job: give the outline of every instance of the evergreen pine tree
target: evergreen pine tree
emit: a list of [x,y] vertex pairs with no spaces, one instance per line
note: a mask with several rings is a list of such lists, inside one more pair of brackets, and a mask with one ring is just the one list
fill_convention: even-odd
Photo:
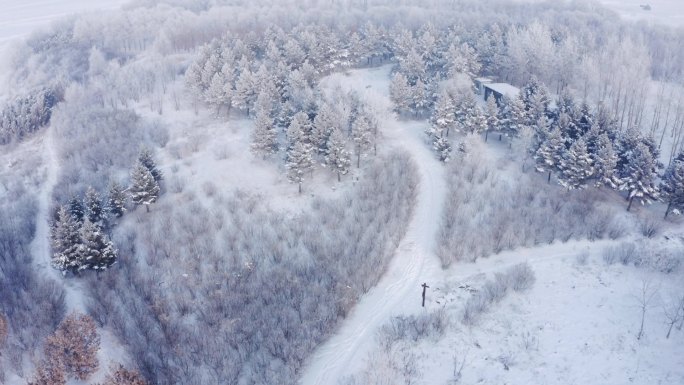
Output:
[[62,206],[58,211],[57,218],[51,229],[52,262],[51,263],[53,267],[59,270],[64,274],[68,271],[76,273],[80,270],[81,262],[79,258],[80,236],[80,224],[66,207]]
[[448,136],[452,127],[454,126],[455,120],[453,100],[449,94],[443,91],[438,97],[433,116],[431,120],[431,124],[427,131],[427,133],[430,138],[438,138],[444,136]]
[[634,199],[637,199],[642,205],[649,204],[654,200],[658,198],[658,192],[655,185],[656,167],[656,163],[651,153],[646,145],[639,142],[632,152],[627,164],[625,176],[621,188],[628,191],[629,204],[627,210],[629,211]]
[[528,116],[525,107],[523,99],[521,97],[517,97],[512,99],[508,106],[506,119],[507,125],[505,129],[505,135],[511,138],[517,137],[520,130],[523,125],[527,124],[528,120]]
[[671,164],[664,173],[660,187],[661,197],[667,205],[665,216],[666,219],[670,212],[674,212],[676,214],[681,214],[684,210],[684,152],[682,152]]
[[351,165],[351,154],[346,148],[344,135],[339,128],[333,129],[328,138],[326,148],[327,154],[325,158],[325,165],[337,174],[339,182],[341,179],[341,175],[346,175],[348,172]]
[[299,192],[300,194],[302,191],[302,184],[305,179],[305,174],[313,169],[314,163],[312,157],[311,147],[302,141],[296,141],[292,145],[287,154],[287,163],[286,161],[287,176],[291,183],[297,183]]
[[126,196],[125,192],[122,186],[115,181],[110,184],[107,200],[106,209],[107,212],[116,218],[118,218],[122,216],[126,210],[125,208]]
[[411,89],[408,84],[406,77],[401,73],[397,72],[392,78],[390,85],[390,97],[392,101],[395,105],[396,112],[400,114],[404,113],[408,111],[412,100]]
[[89,187],[86,192],[84,200],[86,217],[90,222],[95,223],[101,223],[104,218],[104,214],[102,204],[102,200],[98,192],[93,188]]
[[131,172],[131,185],[129,189],[129,193],[131,197],[132,202],[137,205],[145,205],[148,212],[149,212],[149,205],[153,203],[157,200],[160,190],[159,186],[148,168],[144,166],[141,162],[138,161]]
[[261,93],[258,98],[255,108],[256,112],[255,114],[254,129],[252,133],[252,138],[251,149],[255,154],[259,154],[265,157],[269,155],[277,153],[278,149],[277,131],[272,116],[270,115],[272,104],[268,95],[269,94]]
[[117,251],[98,225],[86,219],[81,227],[80,234],[81,243],[79,247],[79,259],[81,262],[80,269],[92,269],[99,272],[106,269],[117,261]]
[[594,175],[594,171],[593,162],[589,153],[584,139],[580,138],[572,144],[570,148],[565,154],[562,159],[559,166],[560,172],[559,183],[566,188],[570,190],[575,189],[583,189],[586,185],[587,181]]
[[449,161],[452,149],[451,145],[448,139],[444,136],[436,139],[433,143],[433,148],[437,153],[439,160],[445,163]]
[[69,211],[71,215],[76,221],[81,222],[83,221],[85,213],[85,209],[81,200],[77,195],[73,195],[69,202]]
[[621,182],[617,175],[617,166],[618,158],[613,148],[612,142],[606,133],[604,133],[599,135],[596,143],[596,152],[594,156],[596,187],[606,186],[612,189],[618,189],[621,183]]
[[339,119],[335,111],[329,103],[325,102],[321,104],[321,105],[315,118],[314,117],[312,132],[312,143],[316,151],[319,155],[323,155],[327,153],[327,148],[328,139],[334,129],[337,127]]
[[163,178],[163,174],[157,167],[155,162],[149,149],[144,148],[139,152],[138,160],[143,166],[147,168],[153,177],[156,183],[159,184]]
[[353,123],[352,128],[352,139],[354,143],[356,158],[357,156],[357,168],[360,168],[360,158],[367,153],[372,144],[372,140],[371,123],[366,113],[361,113]]
[[488,139],[489,132],[495,132],[499,130],[499,116],[500,112],[495,98],[491,97],[487,101],[486,108],[487,130],[486,128],[485,143]]
[[547,180],[550,184],[551,173],[558,170],[565,149],[559,129],[553,129],[547,138],[538,149],[534,157],[537,164],[536,168],[538,172],[548,172],[548,176]]

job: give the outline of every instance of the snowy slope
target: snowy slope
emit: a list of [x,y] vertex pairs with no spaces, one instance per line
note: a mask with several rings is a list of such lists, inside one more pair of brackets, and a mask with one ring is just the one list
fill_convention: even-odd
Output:
[[37,29],[49,26],[52,22],[61,18],[78,13],[90,11],[118,9],[122,4],[129,2],[129,0],[3,0],[0,6],[0,48],[2,43],[12,39],[25,36]]

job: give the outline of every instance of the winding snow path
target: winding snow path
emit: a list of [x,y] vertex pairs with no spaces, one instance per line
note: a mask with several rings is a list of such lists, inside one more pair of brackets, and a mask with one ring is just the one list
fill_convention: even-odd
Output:
[[356,90],[373,104],[380,117],[380,128],[387,144],[403,149],[411,155],[418,169],[420,179],[415,210],[407,232],[389,266],[388,270],[376,286],[369,291],[358,303],[334,336],[317,349],[306,368],[301,381],[303,385],[333,385],[346,375],[362,367],[375,343],[375,333],[391,316],[406,312],[420,311],[421,289],[420,285],[426,277],[432,277],[441,272],[440,264],[433,251],[441,213],[442,204],[446,191],[444,169],[424,141],[425,122],[401,122],[391,111],[391,105],[388,94],[389,78],[389,66],[378,68],[351,71],[349,76],[338,74],[332,75],[324,81],[340,85],[345,88]]
[[36,219],[36,230],[31,245],[32,260],[37,272],[50,276],[65,289],[67,313],[74,311],[85,313],[85,308],[80,289],[76,287],[79,283],[75,280],[64,279],[59,272],[51,267],[50,244],[49,246],[50,232],[49,221],[53,190],[57,183],[60,170],[60,164],[55,144],[55,127],[48,126],[43,136],[41,149],[45,168],[45,179],[37,196],[38,204],[38,213]]

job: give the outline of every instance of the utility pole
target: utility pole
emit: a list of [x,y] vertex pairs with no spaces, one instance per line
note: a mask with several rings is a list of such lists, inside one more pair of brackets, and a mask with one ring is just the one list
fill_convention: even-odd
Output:
[[426,289],[430,287],[425,283],[424,283],[421,285],[423,289],[422,294],[422,307],[426,306],[425,305],[425,303]]

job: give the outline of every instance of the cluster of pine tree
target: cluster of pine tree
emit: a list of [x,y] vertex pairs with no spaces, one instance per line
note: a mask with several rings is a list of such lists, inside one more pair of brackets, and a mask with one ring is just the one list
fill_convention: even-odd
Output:
[[122,217],[126,210],[127,193],[134,205],[145,205],[149,212],[149,205],[156,201],[160,192],[159,184],[162,179],[162,173],[157,167],[149,150],[142,149],[131,172],[131,185],[125,191],[117,181],[110,184],[107,198],[103,199],[94,188],[89,187],[83,197],[73,196],[66,205],[62,205],[57,209],[51,229],[52,266],[65,274],[68,272],[76,275],[83,270],[104,271],[117,261],[117,252],[107,233],[115,224],[116,219]]
[[39,90],[24,97],[18,98],[2,107],[0,107],[0,145],[9,143],[14,140],[20,140],[27,135],[36,131],[49,123],[52,112],[52,109],[63,97],[59,91],[48,88],[44,88]]
[[682,164],[684,153],[680,153],[671,163],[663,174],[659,173],[664,167],[659,161],[660,149],[653,138],[643,134],[635,125],[626,130],[620,130],[617,120],[601,103],[593,110],[586,101],[578,104],[570,95],[562,94],[553,109],[545,86],[532,78],[514,101],[505,101],[501,121],[507,134],[514,137],[524,137],[526,132],[533,132],[529,150],[536,162],[537,171],[547,173],[548,182],[554,173],[560,185],[568,189],[582,189],[588,186],[603,187],[627,192],[628,211],[635,200],[642,204],[649,204],[660,199],[668,205],[665,216],[672,211],[679,212],[684,208],[684,168]]
[[[338,92],[327,98],[317,84],[321,75],[339,66],[348,66],[366,56],[371,62],[376,55],[370,53],[374,46],[369,43],[362,44],[358,35],[350,36],[351,42],[336,41],[331,31],[317,26],[310,26],[302,29],[295,28],[289,34],[278,28],[266,31],[262,40],[247,44],[239,39],[224,37],[203,47],[199,55],[186,74],[186,83],[197,99],[215,106],[218,114],[222,107],[236,107],[254,119],[251,148],[253,154],[266,158],[282,154],[288,179],[302,190],[302,184],[318,162],[330,170],[339,178],[348,173],[354,157],[358,168],[362,158],[375,148],[378,124],[372,112],[362,103],[357,95]],[[376,35],[375,29],[370,25],[364,34]]]

